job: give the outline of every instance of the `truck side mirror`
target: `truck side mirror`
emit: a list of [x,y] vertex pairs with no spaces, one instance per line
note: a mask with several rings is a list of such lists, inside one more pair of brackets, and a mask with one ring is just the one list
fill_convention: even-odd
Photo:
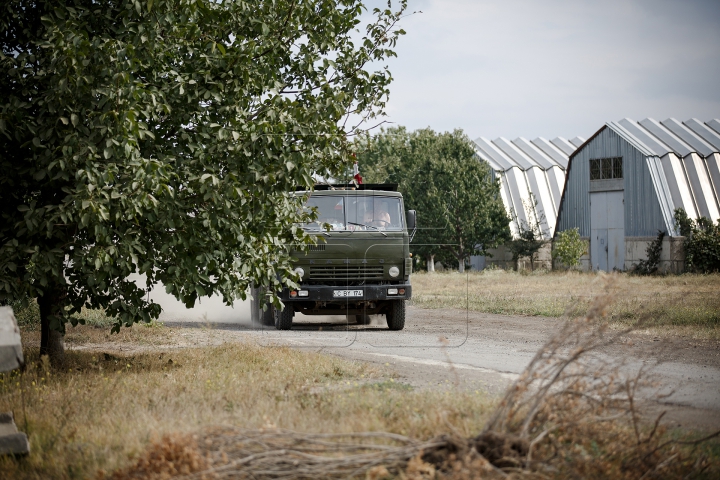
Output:
[[408,210],[406,216],[407,224],[407,228],[410,233],[410,237],[409,241],[412,242],[413,239],[416,232],[416,210]]
[[414,210],[411,210],[407,211],[407,228],[410,232],[416,228],[416,211]]

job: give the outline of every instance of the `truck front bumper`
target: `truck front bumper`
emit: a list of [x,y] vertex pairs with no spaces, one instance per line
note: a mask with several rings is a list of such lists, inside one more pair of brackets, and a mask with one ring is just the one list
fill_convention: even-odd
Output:
[[[332,286],[302,285],[299,289],[291,291],[287,289],[283,289],[280,296],[283,302],[294,302],[296,301],[313,302],[349,303],[375,301],[398,300],[407,300],[411,298],[412,288],[408,282],[407,284],[391,285],[353,286],[346,287]],[[292,291],[296,295],[291,295]],[[404,289],[404,293],[400,294]],[[392,293],[394,291],[398,293]]]

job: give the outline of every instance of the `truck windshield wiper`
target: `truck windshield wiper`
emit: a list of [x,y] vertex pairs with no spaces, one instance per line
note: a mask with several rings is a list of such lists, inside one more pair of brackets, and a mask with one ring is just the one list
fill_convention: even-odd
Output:
[[316,232],[318,232],[326,236],[330,236],[330,235],[327,231],[323,230],[320,228],[311,228],[306,226],[302,228],[304,229],[304,230],[315,233]]
[[371,225],[368,225],[360,223],[350,222],[348,221],[347,223],[349,224],[366,227],[366,228],[370,228],[374,229],[380,233],[384,236],[387,237],[387,234],[380,230],[376,227]]

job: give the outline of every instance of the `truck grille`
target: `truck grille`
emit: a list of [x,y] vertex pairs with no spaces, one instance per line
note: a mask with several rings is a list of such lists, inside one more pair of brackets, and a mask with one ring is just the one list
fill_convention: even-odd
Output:
[[309,251],[325,251],[326,247],[326,245],[324,244],[321,244],[317,245],[310,245],[309,247]]
[[309,280],[359,280],[382,279],[384,271],[383,266],[349,265],[329,265],[325,266],[310,267]]

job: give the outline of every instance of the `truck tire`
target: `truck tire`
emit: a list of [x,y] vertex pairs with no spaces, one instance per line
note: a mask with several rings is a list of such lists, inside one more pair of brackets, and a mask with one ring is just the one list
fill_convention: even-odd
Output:
[[368,325],[371,323],[371,319],[369,315],[355,315],[355,320],[358,325]]
[[[275,324],[272,306],[270,303],[265,302],[265,294],[263,288],[255,288],[253,287],[251,291],[252,298],[251,305],[251,314],[253,325],[270,326],[274,326]],[[265,305],[266,309],[263,311],[262,306]]]
[[386,314],[386,318],[389,329],[393,331],[399,331],[403,329],[405,324],[405,300],[395,300],[390,302],[390,309]]
[[283,309],[272,308],[275,314],[274,316],[275,326],[277,330],[290,330],[292,326],[292,322],[294,314],[292,306],[286,304]]
[[273,308],[270,303],[266,303],[266,310],[260,312],[260,321],[263,326],[271,327],[275,325],[275,322],[273,312]]

